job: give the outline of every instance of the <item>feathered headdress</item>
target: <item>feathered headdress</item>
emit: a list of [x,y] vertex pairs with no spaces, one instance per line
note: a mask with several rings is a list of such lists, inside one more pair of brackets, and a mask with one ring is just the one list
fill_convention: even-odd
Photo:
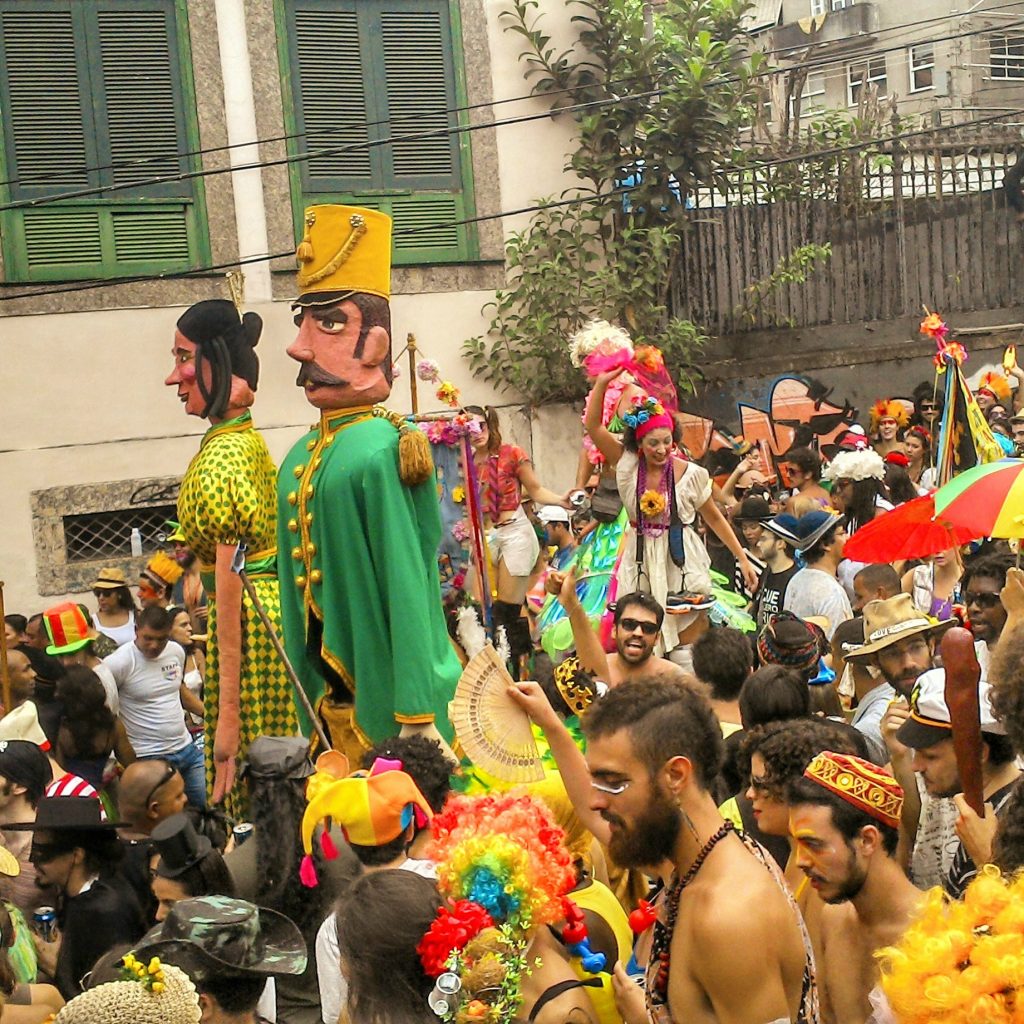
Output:
[[909,422],[909,414],[905,405],[897,399],[888,398],[876,401],[870,410],[870,428],[872,433],[877,433],[881,421],[885,419],[894,419],[902,430]]
[[1002,404],[1009,401],[1011,394],[1010,382],[1004,374],[993,371],[987,371],[981,377],[975,392],[985,390],[992,394],[998,403]]

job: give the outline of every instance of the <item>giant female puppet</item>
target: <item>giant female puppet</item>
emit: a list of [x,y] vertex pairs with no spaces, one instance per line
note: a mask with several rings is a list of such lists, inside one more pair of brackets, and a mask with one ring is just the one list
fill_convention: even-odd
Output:
[[298,730],[293,690],[285,670],[232,564],[239,542],[247,546],[245,569],[272,623],[281,621],[276,569],[276,470],[261,434],[254,428],[250,412],[260,370],[255,350],[263,325],[258,315],[249,311],[241,320],[232,302],[216,299],[196,303],[178,319],[173,350],[175,369],[164,383],[175,386],[188,414],[207,419],[211,424],[183,478],[178,501],[178,518],[185,541],[198,558],[209,601],[207,677],[205,683],[207,772],[215,803],[229,797],[234,785],[236,760],[260,734],[295,734]]
[[288,454],[281,467],[278,488],[278,538],[283,620],[288,657],[312,697],[326,694],[319,710],[334,747],[344,750],[355,763],[363,747],[397,733],[422,732],[452,739],[446,710],[461,671],[443,620],[437,562],[441,525],[434,473],[425,436],[378,405],[391,391],[390,292],[391,220],[380,212],[332,205],[311,207],[305,214],[305,234],[298,250],[297,337],[287,352],[301,364],[296,382],[321,418]]

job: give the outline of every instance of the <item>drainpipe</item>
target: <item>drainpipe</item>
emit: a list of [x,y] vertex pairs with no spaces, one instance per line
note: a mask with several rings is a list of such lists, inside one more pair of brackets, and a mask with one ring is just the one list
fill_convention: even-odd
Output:
[[[228,150],[231,168],[260,161],[253,89],[245,22],[244,0],[214,0],[224,93],[228,143],[235,148]],[[231,176],[239,254],[242,259],[269,256],[269,247],[261,169],[232,169]],[[270,261],[242,265],[245,277],[247,305],[272,301]]]

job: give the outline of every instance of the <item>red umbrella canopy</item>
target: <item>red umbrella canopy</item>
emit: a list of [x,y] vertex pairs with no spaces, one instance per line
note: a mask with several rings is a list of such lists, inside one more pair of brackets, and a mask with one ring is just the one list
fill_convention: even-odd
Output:
[[967,527],[954,526],[941,517],[936,517],[934,498],[929,494],[914,499],[880,515],[854,533],[845,545],[844,556],[852,560],[871,563],[885,563],[913,558],[920,558],[966,544],[980,536]]

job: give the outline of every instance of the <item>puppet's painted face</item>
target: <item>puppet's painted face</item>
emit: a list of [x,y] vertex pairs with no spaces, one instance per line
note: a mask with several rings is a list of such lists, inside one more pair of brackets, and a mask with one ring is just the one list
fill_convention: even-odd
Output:
[[200,389],[197,373],[202,372],[208,394],[212,389],[212,369],[207,361],[203,360],[200,365],[198,346],[176,329],[172,351],[174,362],[174,370],[165,380],[166,386],[176,386],[179,400],[183,402],[188,415],[203,417],[207,403]]
[[316,408],[327,411],[370,404],[387,399],[391,388],[384,371],[384,363],[389,354],[390,338],[382,326],[372,326],[361,340],[362,315],[357,305],[348,299],[335,305],[300,309],[294,319],[299,333],[286,353],[302,364],[295,384],[304,388],[307,401]]

